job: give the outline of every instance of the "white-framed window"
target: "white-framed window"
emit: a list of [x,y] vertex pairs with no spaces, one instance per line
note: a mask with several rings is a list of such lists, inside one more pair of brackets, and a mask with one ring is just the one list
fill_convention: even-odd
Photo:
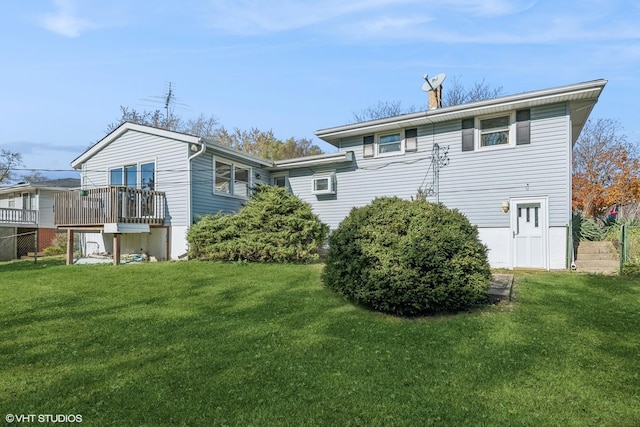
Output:
[[335,194],[336,190],[335,173],[333,172],[331,173],[314,175],[312,179],[312,193],[318,195],[331,194]]
[[276,174],[271,176],[271,181],[273,186],[285,188],[285,189],[288,188],[287,181],[288,181],[288,177],[286,173],[282,173],[280,174]]
[[214,185],[213,192],[216,194],[225,194],[245,198],[249,197],[252,171],[250,167],[232,162],[224,159],[214,159]]
[[9,194],[8,199],[8,208],[15,208],[15,195],[13,194]]
[[479,149],[494,147],[507,147],[515,144],[515,113],[509,113],[505,114],[485,117],[478,117],[476,120],[477,144]]
[[374,135],[368,135],[363,137],[363,158],[391,156],[403,154],[407,152],[417,151],[417,128],[406,129],[382,133]]
[[135,188],[147,190],[155,190],[156,182],[155,172],[156,168],[155,161],[150,161],[146,162],[143,162],[114,167],[109,169],[109,186],[125,186],[131,188]]
[[393,133],[387,134],[382,134],[378,136],[377,155],[394,154],[401,154],[404,150],[403,138],[401,132],[397,132]]

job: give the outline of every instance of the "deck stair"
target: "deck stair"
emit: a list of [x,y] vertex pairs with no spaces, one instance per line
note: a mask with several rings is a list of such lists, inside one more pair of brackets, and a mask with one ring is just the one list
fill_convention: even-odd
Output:
[[613,274],[618,273],[620,265],[620,256],[612,241],[581,241],[578,247],[575,262],[576,270],[590,273]]

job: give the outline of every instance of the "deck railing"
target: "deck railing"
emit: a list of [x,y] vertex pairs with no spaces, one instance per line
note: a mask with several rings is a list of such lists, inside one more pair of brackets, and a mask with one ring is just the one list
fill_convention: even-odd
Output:
[[109,223],[134,223],[139,224],[162,225],[164,221],[165,211],[165,196],[164,192],[123,187],[109,187],[60,193],[55,194],[54,220],[55,226],[97,226]]
[[36,210],[21,209],[11,208],[0,208],[0,223],[7,224],[37,224],[38,220],[38,211]]

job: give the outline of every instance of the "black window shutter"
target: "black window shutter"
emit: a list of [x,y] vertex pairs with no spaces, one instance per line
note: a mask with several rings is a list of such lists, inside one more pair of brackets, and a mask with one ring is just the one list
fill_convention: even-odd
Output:
[[364,136],[363,139],[363,157],[367,158],[368,157],[373,157],[374,155],[374,138],[373,134],[368,136]]
[[462,119],[462,151],[474,151],[474,118],[468,119]]
[[530,108],[525,110],[520,110],[516,112],[516,145],[530,144]]
[[417,128],[414,128],[410,129],[406,129],[405,132],[405,151],[408,152],[412,152],[417,151]]

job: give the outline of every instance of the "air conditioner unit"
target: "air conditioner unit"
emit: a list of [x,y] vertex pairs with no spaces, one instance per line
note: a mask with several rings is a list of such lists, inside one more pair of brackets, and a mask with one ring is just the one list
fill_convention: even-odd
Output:
[[336,186],[335,173],[328,174],[314,175],[312,181],[312,193],[316,195],[332,194],[336,194]]

